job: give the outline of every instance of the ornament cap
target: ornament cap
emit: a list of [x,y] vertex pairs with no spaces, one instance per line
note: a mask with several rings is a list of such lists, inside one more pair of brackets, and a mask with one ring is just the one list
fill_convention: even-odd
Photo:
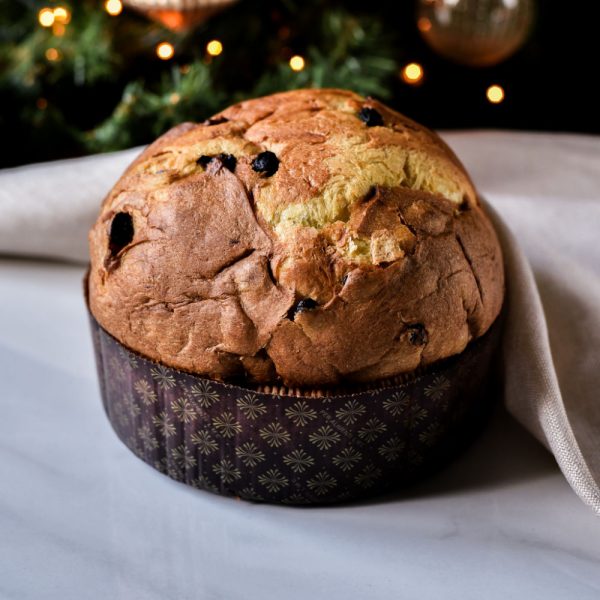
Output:
[[190,30],[209,19],[213,15],[230,5],[238,0],[122,0],[124,4],[132,8],[172,30],[177,32]]

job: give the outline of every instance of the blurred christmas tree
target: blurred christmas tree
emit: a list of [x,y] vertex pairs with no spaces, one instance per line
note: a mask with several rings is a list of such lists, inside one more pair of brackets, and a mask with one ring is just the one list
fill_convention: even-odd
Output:
[[[0,133],[5,143],[0,148],[0,167],[126,147],[149,142],[171,126],[185,120],[200,121],[229,104],[245,98],[281,90],[310,86],[351,88],[363,94],[378,96],[412,117],[434,127],[481,126],[594,130],[588,116],[596,111],[585,94],[574,97],[567,86],[555,87],[553,101],[548,103],[547,80],[554,75],[566,51],[555,43],[554,20],[568,33],[566,12],[552,9],[553,3],[539,3],[538,23],[525,47],[502,64],[477,68],[452,63],[426,45],[420,34],[429,39],[448,19],[448,11],[456,10],[461,27],[439,39],[446,44],[462,39],[462,53],[470,50],[463,33],[482,26],[469,20],[471,14],[483,15],[486,7],[506,13],[534,0],[428,0],[381,3],[371,6],[356,0],[227,0],[225,8],[188,31],[174,31],[123,4],[153,4],[148,0],[0,0]],[[555,105],[577,99],[577,110],[564,106],[557,121]],[[575,50],[582,31],[574,31],[566,47]],[[577,77],[577,62],[571,61],[569,77]],[[500,13],[491,13],[486,32]]]
[[[350,87],[362,93],[388,97],[387,82],[397,70],[391,36],[384,34],[380,20],[370,17],[359,18],[340,6],[327,6],[320,0],[270,2],[265,0],[240,2],[193,31],[177,34],[133,12],[122,11],[119,1],[104,4],[89,0],[73,3],[0,0],[0,92],[3,107],[0,123],[4,138],[24,141],[21,157],[18,147],[6,148],[3,163],[17,163],[85,152],[113,150],[147,142],[178,122],[202,120],[228,104],[249,97],[281,90],[310,86]],[[108,10],[121,13],[111,17]]]

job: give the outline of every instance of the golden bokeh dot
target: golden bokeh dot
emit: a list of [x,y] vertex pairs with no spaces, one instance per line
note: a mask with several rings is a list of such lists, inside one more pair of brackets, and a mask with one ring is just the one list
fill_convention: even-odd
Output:
[[215,39],[208,42],[206,49],[207,53],[211,56],[216,56],[220,55],[223,51],[223,45],[220,41]]
[[303,70],[305,66],[305,61],[303,57],[299,55],[295,55],[290,58],[289,63],[290,68],[294,71],[298,72]]
[[174,105],[175,104],[179,103],[179,102],[181,99],[180,95],[177,93],[172,93],[169,98],[169,102]]
[[174,48],[172,44],[168,42],[162,42],[156,46],[156,53],[159,58],[163,60],[168,60],[174,56]]
[[495,104],[501,103],[505,99],[505,94],[504,89],[499,85],[495,84],[488,87],[486,91],[486,96],[489,102]]
[[413,62],[406,65],[402,70],[401,74],[403,81],[409,84],[417,84],[421,82],[424,76],[424,72],[422,66],[415,62]]
[[107,13],[112,16],[116,16],[120,14],[123,10],[123,6],[121,0],[106,0],[104,6]]
[[64,24],[59,22],[55,21],[52,27],[53,34],[58,37],[62,37],[65,33],[66,29]]
[[432,24],[430,20],[426,17],[420,17],[417,22],[417,26],[420,32],[427,32],[431,30],[432,26]]
[[71,17],[70,13],[65,7],[59,6],[53,10],[54,21],[59,23],[66,24],[70,23]]
[[48,8],[44,8],[39,11],[38,16],[38,20],[40,24],[44,27],[50,27],[53,25],[55,18],[53,9]]
[[48,61],[54,62],[60,60],[61,58],[61,54],[59,50],[53,47],[46,49],[45,55]]

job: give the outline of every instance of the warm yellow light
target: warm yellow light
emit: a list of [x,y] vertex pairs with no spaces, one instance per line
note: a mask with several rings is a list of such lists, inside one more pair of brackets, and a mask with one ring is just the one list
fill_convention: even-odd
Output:
[[401,74],[402,78],[406,83],[411,84],[416,84],[420,82],[423,78],[424,73],[421,65],[413,62],[406,65],[403,69]]
[[167,60],[173,57],[174,53],[174,49],[173,45],[167,42],[161,42],[156,48],[156,53],[159,58],[163,60]]
[[52,27],[53,34],[58,37],[62,37],[65,33],[66,27],[65,29],[65,25],[61,23],[55,22]]
[[305,61],[303,57],[299,55],[295,55],[290,58],[289,63],[290,68],[294,71],[301,71],[304,69],[305,65]]
[[54,21],[60,23],[65,24],[69,24],[71,16],[69,11],[65,7],[59,6],[53,9]]
[[44,27],[52,27],[55,18],[53,10],[48,8],[44,8],[39,11],[38,16],[38,20],[40,24]]
[[177,104],[180,100],[181,98],[179,94],[177,93],[172,93],[169,98],[170,103],[174,105],[175,104]]
[[426,17],[420,17],[417,22],[417,26],[420,31],[425,33],[430,31],[432,27],[431,21]]
[[52,62],[57,61],[61,59],[61,55],[58,49],[51,47],[46,50],[45,55],[47,59],[48,60]]
[[495,104],[501,103],[505,97],[505,93],[503,88],[499,85],[494,84],[487,88],[486,95],[489,102]]
[[112,16],[117,16],[122,12],[123,6],[121,0],[106,0],[104,6],[107,13]]
[[212,56],[217,56],[221,54],[223,50],[223,44],[218,40],[212,40],[207,44],[206,49],[207,53]]

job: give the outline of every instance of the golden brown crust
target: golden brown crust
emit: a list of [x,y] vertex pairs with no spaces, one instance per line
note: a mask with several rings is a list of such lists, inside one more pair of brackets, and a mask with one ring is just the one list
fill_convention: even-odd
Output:
[[[342,90],[300,90],[248,101],[231,107],[202,125],[183,124],[164,135],[139,155],[107,197],[91,234],[90,307],[100,324],[127,346],[165,364],[223,380],[240,376],[259,382],[283,381],[287,385],[327,385],[345,380],[370,381],[408,371],[462,351],[468,342],[486,332],[500,311],[504,292],[502,257],[496,235],[460,162],[436,135],[376,101]],[[275,174],[256,171],[252,165],[259,152],[272,151],[279,160]],[[368,127],[358,115],[364,107],[377,111],[384,124]],[[112,222],[118,213],[133,226],[119,237]],[[224,154],[236,156],[235,168]]]

